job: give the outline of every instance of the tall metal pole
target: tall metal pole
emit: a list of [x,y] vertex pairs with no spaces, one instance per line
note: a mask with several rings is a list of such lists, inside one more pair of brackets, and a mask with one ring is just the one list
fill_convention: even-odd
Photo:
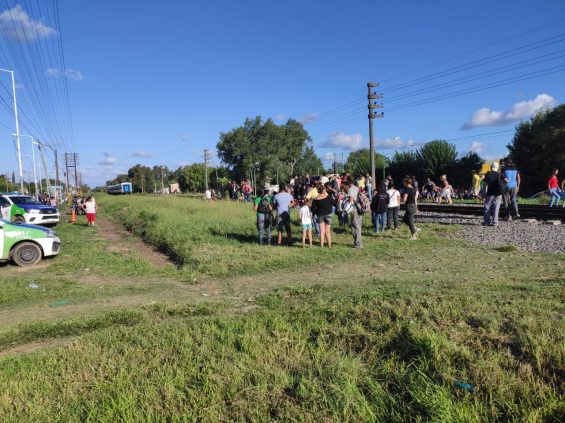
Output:
[[[42,176],[41,167],[41,166],[38,162],[38,166],[39,182],[39,192],[42,193],[43,191]],[[37,143],[33,143],[32,141],[32,147],[33,149],[33,145],[38,145]]]
[[33,138],[32,141],[32,153],[33,171],[34,176],[35,194],[36,198],[38,198],[38,188],[36,171],[35,158],[35,154],[34,152],[35,150],[33,146]]
[[45,173],[46,183],[46,187],[47,193],[50,198],[51,195],[51,188],[50,181],[48,173],[48,168],[46,164],[45,157],[42,144],[38,141],[37,143],[39,151],[40,151],[40,155]]
[[13,94],[14,112],[16,132],[16,138],[18,155],[18,159],[20,182],[20,189],[23,193],[24,189],[23,175],[22,160],[21,147],[19,131],[19,125],[17,104],[14,71],[3,69],[0,68],[0,71],[7,72],[11,74],[12,88]]
[[[368,106],[369,112],[368,116],[369,120],[370,151],[370,164],[371,176],[374,184],[376,184],[375,157],[375,152],[373,130],[373,119],[380,117],[383,115],[374,113],[374,109],[382,108],[382,105],[375,103],[377,101],[371,102],[371,100],[382,98],[382,96],[372,91],[372,89],[379,86],[379,83],[370,82],[367,83],[368,95]],[[384,165],[383,167],[383,173],[384,171]]]

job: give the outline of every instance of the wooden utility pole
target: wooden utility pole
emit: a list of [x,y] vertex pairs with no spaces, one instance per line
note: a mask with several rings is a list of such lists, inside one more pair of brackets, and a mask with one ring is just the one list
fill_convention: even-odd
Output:
[[[373,88],[380,86],[381,85],[378,83],[371,82],[367,83],[368,93],[368,106],[369,112],[368,116],[369,120],[370,151],[370,164],[371,176],[373,180],[373,184],[377,185],[376,184],[375,163],[375,151],[373,131],[373,119],[385,116],[381,113],[379,114],[374,112],[375,109],[382,108],[383,104],[379,104],[375,101],[371,101],[382,98],[382,95],[379,95],[376,91],[372,91]],[[383,181],[384,177],[385,170],[383,165]]]

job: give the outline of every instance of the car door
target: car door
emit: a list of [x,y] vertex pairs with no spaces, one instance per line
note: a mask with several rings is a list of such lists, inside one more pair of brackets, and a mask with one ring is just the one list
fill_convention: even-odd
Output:
[[0,259],[7,259],[7,257],[4,257],[4,222],[0,221]]
[[0,213],[1,217],[7,220],[11,220],[11,204],[6,198],[2,197],[0,197]]

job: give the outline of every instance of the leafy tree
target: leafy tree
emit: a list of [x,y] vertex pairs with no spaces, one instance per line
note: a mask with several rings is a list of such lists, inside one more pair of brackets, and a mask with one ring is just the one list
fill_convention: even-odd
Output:
[[320,158],[316,154],[313,147],[310,145],[306,145],[303,149],[302,154],[296,163],[294,167],[294,174],[303,175],[307,173],[311,175],[317,175],[324,170],[323,164]]
[[130,177],[127,175],[129,174],[119,174],[114,179],[106,181],[106,186],[110,185],[114,185],[125,182],[130,182]]
[[456,146],[444,140],[434,140],[423,145],[416,153],[416,155],[422,170],[422,177],[436,177],[448,173],[448,171],[454,167],[457,156]]
[[521,190],[527,194],[538,192],[545,188],[552,169],[556,168],[565,173],[565,105],[561,105],[553,109],[539,113],[526,122],[522,122],[516,129],[515,135],[511,143],[507,146],[514,161],[522,175]]
[[139,192],[150,193],[154,192],[156,180],[155,176],[151,168],[137,164],[128,170],[128,177],[132,184],[132,188],[133,192]]
[[[180,169],[179,180],[179,185],[180,189],[184,192],[203,192],[205,188],[205,166],[202,164],[196,163],[191,165],[184,167]],[[210,169],[207,171],[210,172]]]
[[4,175],[0,175],[0,192],[2,191],[11,192],[16,191],[20,188],[19,187],[16,183],[11,181],[9,175],[8,176]]
[[296,165],[304,153],[304,148],[310,138],[307,132],[297,120],[289,119],[285,125],[277,125],[270,118],[265,122],[258,116],[253,119],[247,118],[242,126],[235,128],[228,132],[220,134],[220,139],[217,144],[218,154],[222,161],[228,165],[235,179],[240,180],[249,177],[251,168],[256,165],[257,173],[257,180],[259,184],[269,179],[273,179],[278,175],[286,180],[294,171]]
[[[364,148],[350,153],[344,166],[345,171],[355,176],[360,176],[370,172],[370,152],[368,148]],[[379,179],[379,175],[382,175],[382,169],[386,166],[387,162],[386,157],[377,153],[375,155],[376,178]]]
[[452,186],[457,187],[469,188],[472,183],[472,170],[479,171],[484,161],[476,152],[470,152],[457,160],[453,168],[448,171],[448,178]]
[[415,175],[419,180],[423,177],[419,159],[416,152],[408,151],[396,152],[393,157],[389,166],[389,172],[396,181],[402,181],[402,178],[407,175]]

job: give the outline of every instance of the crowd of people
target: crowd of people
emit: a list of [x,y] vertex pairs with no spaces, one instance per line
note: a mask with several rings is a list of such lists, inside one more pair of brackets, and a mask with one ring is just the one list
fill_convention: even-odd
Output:
[[341,229],[348,225],[351,229],[354,248],[362,248],[362,224],[363,216],[370,215],[376,234],[382,234],[386,229],[395,230],[399,228],[399,212],[401,201],[407,205],[404,220],[411,232],[411,239],[415,240],[420,229],[415,226],[414,216],[417,212],[418,193],[412,177],[407,177],[403,182],[402,193],[395,186],[394,182],[390,176],[380,183],[376,189],[372,189],[372,179],[367,175],[356,179],[347,174],[311,178],[307,175],[294,177],[289,184],[280,184],[277,192],[272,192],[269,186],[259,192],[254,203],[260,245],[272,245],[272,232],[276,230],[277,236],[276,245],[283,245],[286,236],[286,245],[292,245],[291,211],[296,208],[302,231],[302,246],[313,245],[313,232],[318,236],[320,247],[332,247],[332,225],[336,219]]

